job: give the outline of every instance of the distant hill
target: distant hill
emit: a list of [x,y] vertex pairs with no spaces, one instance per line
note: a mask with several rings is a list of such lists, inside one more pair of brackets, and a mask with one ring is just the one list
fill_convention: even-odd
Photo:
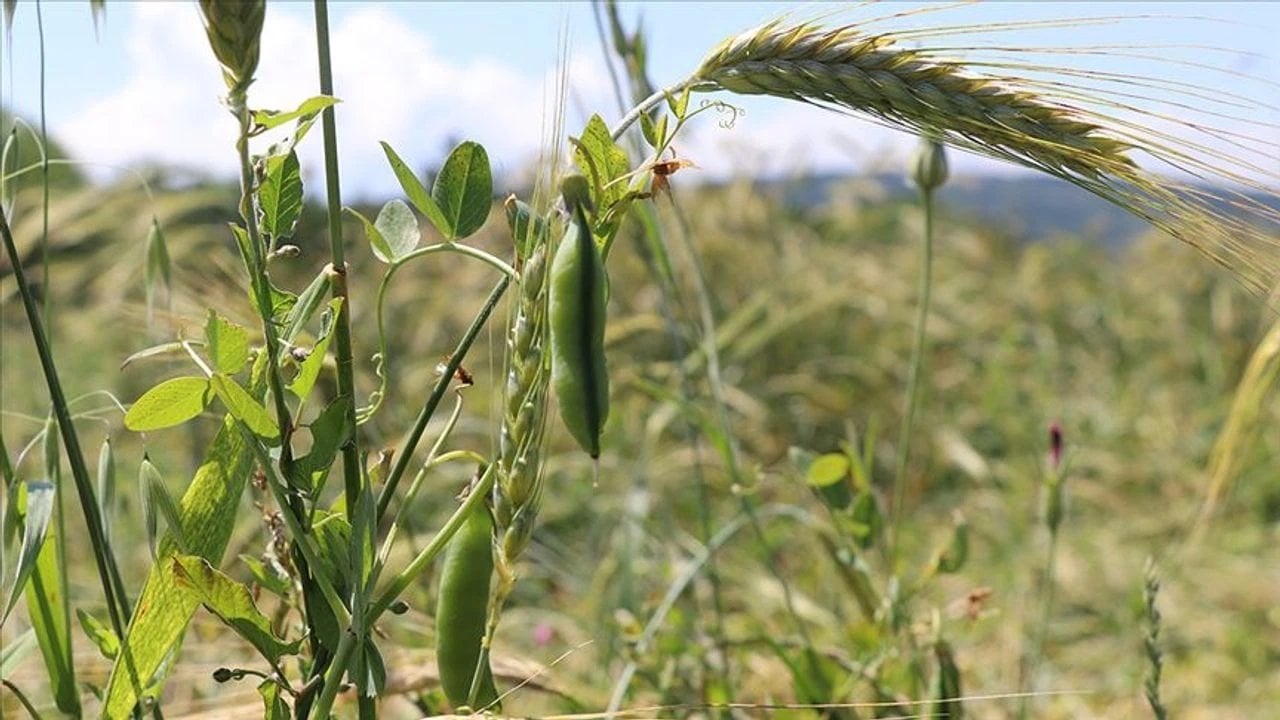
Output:
[[[1088,238],[1112,247],[1123,245],[1150,229],[1149,224],[1128,212],[1064,181],[1039,175],[1028,174],[1013,176],[964,176],[953,178],[940,191],[940,200],[949,211],[971,216],[1026,241],[1042,241],[1065,235]],[[830,202],[834,189],[851,180],[847,177],[831,175],[767,183],[781,191],[784,201],[802,208],[815,207]],[[890,198],[905,197],[915,192],[904,176],[887,176],[873,178]],[[1273,196],[1270,201],[1280,212],[1280,199]],[[1254,199],[1264,200],[1267,196],[1255,193]]]

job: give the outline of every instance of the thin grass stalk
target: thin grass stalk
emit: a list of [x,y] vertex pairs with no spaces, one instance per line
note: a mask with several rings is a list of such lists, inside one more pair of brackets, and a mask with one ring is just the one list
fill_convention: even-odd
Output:
[[934,233],[934,188],[920,187],[920,201],[924,224],[917,292],[917,314],[915,319],[913,345],[908,365],[908,376],[904,398],[904,408],[896,456],[893,480],[893,502],[891,511],[889,556],[891,572],[895,572],[900,554],[900,533],[906,495],[906,473],[914,431],[915,416],[919,405],[920,382],[927,346],[927,327],[931,304]]
[[[351,427],[356,427],[355,408],[354,365],[350,326],[351,311],[348,291],[341,218],[341,195],[337,148],[335,109],[331,106],[324,109],[321,116],[325,163],[327,217],[330,240],[333,297],[343,299],[343,312],[339,314],[335,330],[335,355],[339,395],[351,398],[347,417]],[[322,95],[333,96],[333,89],[327,0],[315,0],[314,5],[320,91]],[[358,433],[353,433],[351,441],[342,447],[344,491],[348,507],[354,508],[360,485]]]
[[[129,658],[125,618],[132,614],[121,582],[117,563],[106,538],[103,522],[94,494],[92,482],[84,460],[77,432],[72,420],[38,308],[21,263],[7,218],[4,213],[0,211],[0,232],[29,324],[43,374],[50,393],[51,402],[73,478],[89,535],[90,545],[103,591],[112,628],[122,643],[122,651]],[[132,662],[126,665],[132,671]]]
[[1144,680],[1144,693],[1155,720],[1167,720],[1168,712],[1161,696],[1161,678],[1164,661],[1163,652],[1160,646],[1160,635],[1162,627],[1162,616],[1156,605],[1160,588],[1159,574],[1153,558],[1148,557],[1145,564],[1143,593],[1144,605],[1144,622],[1145,628],[1144,647],[1147,670]]

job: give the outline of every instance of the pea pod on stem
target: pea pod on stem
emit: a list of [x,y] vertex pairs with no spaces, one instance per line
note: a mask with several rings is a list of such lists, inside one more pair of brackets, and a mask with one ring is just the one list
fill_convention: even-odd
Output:
[[565,204],[571,215],[568,228],[555,254],[551,268],[549,307],[552,369],[552,380],[559,402],[561,419],[578,444],[594,459],[599,458],[601,433],[608,414],[608,379],[604,351],[604,332],[606,316],[606,277],[602,259],[586,217],[589,193],[586,179],[574,174],[562,183]]

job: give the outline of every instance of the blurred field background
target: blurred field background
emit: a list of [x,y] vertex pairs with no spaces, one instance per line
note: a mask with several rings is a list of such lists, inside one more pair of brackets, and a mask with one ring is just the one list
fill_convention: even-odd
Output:
[[[943,632],[960,670],[969,718],[1019,718],[1022,702],[1002,695],[1032,688],[1026,718],[1147,718],[1144,571],[1148,557],[1159,567],[1163,701],[1178,718],[1270,718],[1280,697],[1280,439],[1271,386],[1280,368],[1275,302],[1254,296],[1196,252],[1059,182],[959,173],[940,191],[928,357],[907,482],[902,558],[908,568],[927,567],[963,516],[969,528],[969,555],[957,572],[921,577],[908,569],[903,637]],[[608,345],[613,405],[598,476],[558,423],[552,423],[547,492],[537,532],[495,648],[494,666],[503,688],[528,680],[507,702],[523,715],[603,711],[627,663],[635,665],[626,707],[667,706],[653,717],[820,717],[818,709],[780,708],[819,696],[863,699],[903,682],[917,649],[883,637],[858,613],[834,519],[805,478],[804,454],[870,447],[869,482],[887,513],[912,339],[923,216],[893,159],[862,175],[737,176],[704,184],[689,170],[655,206],[679,284],[673,298],[654,281],[652,252],[632,217],[612,256]],[[124,430],[112,396],[127,404],[160,379],[187,372],[187,361],[167,355],[121,365],[132,354],[177,337],[199,337],[208,307],[252,328],[256,323],[226,223],[236,215],[238,189],[214,175],[168,165],[138,165],[109,179],[57,164],[50,174],[48,257],[40,252],[42,189],[30,178],[17,185],[11,215],[18,246],[51,311],[53,347],[88,453],[109,435],[116,449],[121,499],[109,517],[127,588],[135,594],[151,566],[134,479],[144,449],[176,494],[182,492],[219,422],[215,415],[143,438]],[[392,393],[378,418],[362,428],[368,448],[394,447],[496,277],[482,264],[444,254],[402,270],[388,300],[392,354],[385,368]],[[21,476],[39,471],[39,433],[50,406],[9,266],[0,258],[0,429]],[[249,647],[200,610],[165,692],[168,717],[257,717],[263,708],[251,682],[216,684],[213,669],[254,659]],[[380,706],[386,717],[419,717],[443,707],[434,671],[433,579],[410,591],[408,614],[384,620],[393,695]],[[506,311],[500,311],[465,363],[476,381],[450,446],[491,454],[496,442]],[[381,273],[357,224],[348,223],[358,387],[365,396],[375,388],[372,299]],[[1058,541],[1053,603],[1044,615],[1046,544],[1041,514],[1052,423],[1065,436],[1067,506]],[[424,545],[449,512],[469,472],[446,465],[422,492],[398,560]],[[309,203],[297,228],[301,256],[273,273],[279,284],[299,290],[327,261],[323,208]],[[241,557],[260,557],[270,540],[252,489],[221,568],[240,581],[251,577]],[[152,215],[163,225],[173,263],[173,286],[148,313],[143,290],[145,242]],[[100,612],[101,596],[77,511],[69,513],[72,597],[77,607]],[[709,285],[724,417],[718,416],[693,287],[700,271]],[[8,677],[53,716],[38,655],[32,652]],[[101,686],[110,666],[74,627],[79,680]],[[512,244],[497,197],[488,223],[474,243],[509,258]],[[708,529],[725,533],[711,563],[697,565]],[[887,709],[828,710],[832,718],[887,716]],[[2,630],[6,646],[25,627],[21,610]],[[23,716],[10,694],[0,694],[0,717]],[[697,707],[712,700],[756,706],[721,712]],[[406,159],[429,172],[441,160],[420,152]],[[878,565],[872,578],[887,597],[896,591]],[[1043,656],[1028,682],[1026,656],[1042,644]],[[387,197],[355,203],[370,218]],[[651,640],[643,633],[657,611],[667,611]],[[800,666],[807,652],[820,659],[820,672]],[[14,166],[34,161],[29,141]],[[666,594],[689,583],[668,607]]]
[[[971,555],[961,571],[930,585],[916,603],[942,613],[969,694],[996,694],[1017,688],[1019,656],[1038,614],[1036,579],[1044,552],[1037,512],[1051,421],[1060,421],[1067,442],[1069,507],[1060,543],[1059,588],[1048,631],[1039,690],[1071,691],[1037,700],[1033,717],[1142,717],[1142,568],[1148,555],[1161,565],[1166,701],[1182,717],[1266,717],[1280,693],[1277,441],[1272,403],[1263,402],[1258,432],[1242,439],[1234,482],[1199,543],[1188,542],[1209,483],[1208,463],[1249,357],[1276,316],[1265,305],[1179,243],[1152,233],[1118,245],[1078,236],[1027,237],[950,207],[943,190],[926,382],[909,485],[906,556],[921,560],[946,538],[956,510],[971,524]],[[766,527],[772,555],[747,531],[726,542],[715,563],[730,654],[728,699],[758,703],[795,701],[793,682],[767,641],[802,642],[787,619],[779,579],[785,580],[813,645],[836,660],[858,657],[858,623],[825,544],[830,521],[787,453],[792,446],[828,453],[877,431],[874,482],[887,489],[911,336],[920,216],[916,203],[870,178],[834,184],[827,203],[801,208],[780,200],[807,180],[765,186],[744,178],[726,185],[678,188],[674,196],[714,292],[719,356],[741,468],[735,481],[709,442],[688,443],[677,403],[653,392],[677,383],[658,293],[626,231],[611,271],[615,290],[608,338],[615,404],[597,487],[563,431],[555,430],[544,516],[495,661],[516,673],[570,654],[518,696],[521,707],[601,709],[629,644],[698,545],[695,470],[705,474],[716,528],[738,516],[743,493],[790,511]],[[50,205],[50,279],[54,348],[73,397],[106,389],[126,403],[181,362],[143,361],[121,371],[122,359],[169,336],[197,334],[207,306],[252,323],[223,221],[234,213],[235,189],[145,169],[155,194],[149,200],[133,178],[94,186],[70,171],[57,176]],[[387,371],[398,394],[420,394],[494,279],[479,265],[449,258],[411,268],[393,289],[394,354]],[[698,696],[712,616],[708,575],[702,573],[638,663],[637,696],[668,703]],[[15,457],[38,432],[48,404],[8,268],[3,269],[3,432]],[[109,432],[117,449],[125,499],[112,518],[128,586],[137,588],[149,563],[131,479],[143,447],[101,395],[77,403],[89,448]],[[202,612],[169,688],[172,715],[242,701],[259,709],[252,687],[216,686],[208,674],[241,647]],[[493,444],[499,333],[492,329],[466,365],[477,378],[455,445],[487,452]],[[175,270],[171,312],[159,312],[148,328],[142,290],[142,243],[152,211],[165,227]],[[146,450],[179,492],[216,424],[211,419],[150,437]],[[399,645],[397,672],[430,674],[429,587],[421,587],[408,615],[385,623]],[[377,271],[365,247],[352,259],[357,348],[373,347],[369,297]],[[419,534],[436,527],[465,477],[434,478],[414,522]],[[249,496],[225,568],[247,579],[237,555],[262,552],[264,530]],[[396,396],[367,432],[372,447],[393,445],[417,404]],[[15,199],[15,233],[35,262],[40,190],[27,186]],[[322,263],[320,210],[312,208],[299,226],[299,282]],[[78,604],[100,601],[88,556],[70,576]],[[710,409],[701,353],[684,356],[698,405]],[[496,211],[480,243],[502,255],[510,240]],[[1010,717],[1017,703],[992,700],[969,703],[973,717]],[[37,696],[41,667],[33,655],[13,678]],[[88,681],[107,666],[80,637]],[[965,613],[965,597],[980,587],[992,591],[972,617]],[[361,388],[373,388],[367,352],[361,356]],[[658,214],[679,233],[669,205]],[[689,259],[677,257],[679,274],[688,279]]]

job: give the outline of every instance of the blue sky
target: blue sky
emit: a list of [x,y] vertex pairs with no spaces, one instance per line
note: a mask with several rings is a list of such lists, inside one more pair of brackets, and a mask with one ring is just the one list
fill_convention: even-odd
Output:
[[[450,138],[469,137],[485,143],[498,169],[514,173],[536,153],[562,26],[569,28],[573,92],[568,103],[569,128],[580,127],[586,107],[603,111],[607,119],[618,115],[587,3],[401,3],[334,3],[331,7],[344,178],[348,196],[387,194],[396,188],[376,143],[386,139],[416,166],[437,158]],[[178,163],[221,175],[231,173],[233,123],[216,101],[222,89],[192,2],[109,3],[106,21],[96,36],[87,4],[47,1],[43,6],[46,52],[47,111],[50,130],[80,158],[115,167],[148,160]],[[1035,57],[1036,61],[1152,77],[1248,94],[1273,107],[1280,105],[1277,87],[1198,67],[1204,65],[1270,82],[1280,81],[1275,37],[1280,36],[1280,3],[1057,3],[993,2],[901,19],[892,28],[971,24],[989,27],[978,34],[920,40],[920,45],[972,46],[994,41],[1017,47],[1127,45],[1126,57],[1073,54]],[[914,141],[870,124],[789,102],[733,99],[747,111],[732,129],[721,129],[711,117],[677,145],[709,178],[739,171],[775,174],[899,167]],[[625,4],[622,16],[632,23],[641,15],[649,37],[652,79],[662,85],[685,77],[717,41],[792,9],[802,18],[839,11],[831,22],[849,22],[916,9],[921,4],[881,3],[866,7],[826,4],[653,2]],[[310,5],[301,1],[270,4],[260,76],[250,100],[259,107],[287,107],[316,91]],[[31,119],[39,113],[39,62],[34,3],[23,0],[2,58],[0,99]],[[988,28],[998,22],[1128,15],[1119,23],[995,33]],[[1236,111],[1271,127],[1216,120],[1216,125],[1280,144],[1280,114],[1266,108]],[[318,142],[303,151],[304,169],[314,179],[319,172]],[[957,158],[959,172],[1001,172],[993,164]],[[1152,64],[1130,55],[1154,54],[1183,64]],[[1280,173],[1274,151],[1261,164]]]

